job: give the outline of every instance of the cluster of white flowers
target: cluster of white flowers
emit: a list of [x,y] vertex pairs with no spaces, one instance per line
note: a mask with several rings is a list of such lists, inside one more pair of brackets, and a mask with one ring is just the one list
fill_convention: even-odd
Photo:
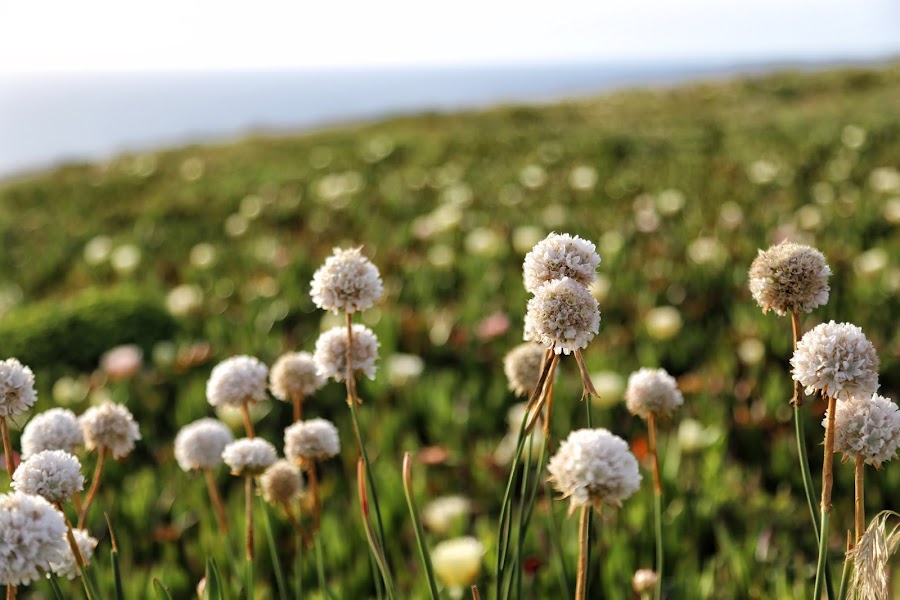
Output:
[[79,418],[86,448],[90,450],[104,448],[110,451],[115,459],[120,459],[130,454],[134,447],[136,441],[141,439],[138,426],[129,410],[125,406],[105,401],[103,404],[90,408]]
[[213,368],[206,386],[206,395],[208,403],[214,406],[227,406],[240,407],[245,403],[253,403],[266,399],[268,367],[256,358],[249,356],[234,356],[221,362]]
[[318,373],[313,355],[307,352],[292,352],[279,357],[272,367],[270,374],[270,389],[274,397],[283,401],[289,401],[296,395],[303,396],[310,395],[322,387],[325,382],[325,377]]
[[840,400],[845,400],[852,396],[871,397],[879,388],[878,375],[879,360],[874,347],[859,327],[848,323],[837,323],[831,321],[816,326],[805,334],[799,342],[791,360],[793,378],[805,387],[807,395],[817,391]]
[[222,453],[223,460],[230,468],[233,475],[258,475],[277,460],[277,454],[273,445],[267,441],[260,438],[244,438],[235,441],[226,446]]
[[596,275],[596,270],[601,260],[593,243],[578,236],[552,233],[536,244],[526,256],[523,265],[523,277],[526,290],[534,294],[547,282],[568,277],[587,287],[593,283]]
[[571,432],[548,463],[548,470],[555,489],[570,499],[571,509],[590,504],[598,508],[604,503],[617,506],[639,489],[641,479],[637,461],[624,440],[603,428],[597,429],[582,429]]
[[[334,327],[320,335],[316,342],[314,357],[318,374],[326,378],[331,378],[339,382],[344,380],[346,373],[347,330],[343,327]],[[370,379],[374,379],[376,370],[375,362],[378,358],[378,349],[380,345],[376,336],[372,330],[360,324],[352,324],[351,364],[354,374],[363,374]]]
[[[59,577],[63,577],[72,580],[80,576],[80,571],[73,554],[70,550],[62,554],[62,560],[50,563],[50,571]],[[73,535],[80,552],[82,558],[86,565],[90,564],[96,547],[98,543],[97,539],[91,536],[89,532],[83,529],[73,529]]]
[[[850,460],[862,455],[866,464],[880,468],[883,462],[893,459],[900,445],[900,408],[891,400],[877,394],[869,396],[852,396],[847,400],[836,404],[834,451],[843,453]],[[823,427],[827,422],[827,414],[823,422]]]
[[317,307],[337,313],[342,310],[350,313],[365,310],[382,298],[383,286],[377,267],[366,257],[362,255],[360,248],[343,250],[335,247],[334,252],[314,274],[311,284],[311,297]]
[[34,375],[30,368],[24,365],[15,358],[10,358],[0,362],[0,418],[15,416],[26,412],[33,406],[37,399],[34,387]]
[[81,471],[80,461],[70,453],[60,450],[46,450],[33,455],[23,462],[13,474],[12,487],[19,492],[41,496],[53,504],[58,504],[68,500],[74,493],[83,490],[84,480]]
[[340,453],[340,443],[337,429],[330,421],[319,418],[303,421],[299,421],[286,428],[284,433],[285,451],[286,457],[292,461],[319,461],[328,459]]
[[224,448],[234,440],[233,436],[229,428],[219,420],[211,418],[203,418],[182,428],[175,438],[174,447],[175,458],[182,469],[186,471],[208,469],[213,469],[222,463],[222,455]]
[[76,447],[83,444],[83,436],[81,427],[75,414],[70,410],[62,408],[52,408],[33,417],[24,428],[21,438],[22,455],[24,459],[44,450],[63,450],[70,453],[74,453]]
[[44,498],[19,492],[0,495],[0,556],[0,585],[27,585],[43,577],[45,572],[49,571],[52,563],[61,563],[69,550],[65,537],[67,529],[63,515]]
[[544,284],[528,302],[525,320],[524,338],[529,341],[537,341],[548,347],[554,346],[556,354],[563,353],[567,354],[586,347],[599,330],[600,314],[597,301],[585,286],[567,277]]
[[288,460],[280,459],[275,462],[264,471],[260,478],[260,483],[264,499],[274,505],[291,503],[302,492],[303,483],[299,468]]
[[631,413],[645,419],[652,415],[666,417],[671,415],[674,410],[683,404],[683,397],[674,378],[663,369],[642,368],[630,375],[625,394],[626,406]]
[[505,355],[503,362],[504,372],[508,380],[509,389],[519,396],[526,396],[530,395],[540,378],[544,352],[544,347],[539,344],[531,342],[525,342],[515,347]]
[[780,317],[793,312],[810,312],[815,308],[828,302],[830,289],[827,282],[831,272],[823,254],[812,247],[793,243],[782,243],[773,246],[765,251],[760,250],[749,271],[749,288],[758,305],[766,312],[772,308]]

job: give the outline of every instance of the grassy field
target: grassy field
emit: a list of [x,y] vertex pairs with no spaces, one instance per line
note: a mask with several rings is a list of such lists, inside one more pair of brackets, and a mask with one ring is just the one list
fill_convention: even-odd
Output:
[[[476,508],[455,532],[476,535],[488,547],[480,583],[490,589],[498,509],[509,469],[495,456],[514,397],[506,389],[501,357],[520,339],[527,294],[522,286],[521,258],[551,230],[595,240],[602,259],[595,291],[603,314],[599,333],[584,355],[603,398],[593,406],[593,421],[645,449],[645,425],[627,413],[619,397],[628,374],[642,366],[662,366],[679,379],[686,405],[662,431],[668,598],[793,598],[811,595],[816,555],[797,462],[790,406],[790,321],[761,313],[747,290],[746,272],[758,250],[786,237],[819,247],[832,267],[830,302],[804,318],[804,329],[831,319],[859,324],[877,347],[881,360],[881,393],[897,401],[900,386],[900,65],[880,69],[788,74],[656,90],[638,90],[548,106],[519,106],[448,115],[421,115],[294,136],[259,138],[121,157],[104,164],[70,166],[0,184],[0,357],[17,356],[36,370],[40,410],[63,404],[78,412],[107,397],[127,404],[140,423],[143,439],[131,459],[111,466],[89,526],[101,540],[97,566],[101,582],[111,581],[104,510],[117,530],[129,598],[153,597],[151,578],[163,580],[175,598],[188,598],[214,555],[230,578],[234,597],[241,581],[241,481],[219,473],[235,526],[228,541],[218,538],[201,478],[186,476],[173,460],[172,441],[180,425],[213,413],[203,394],[213,364],[233,354],[252,354],[269,364],[284,350],[311,350],[320,330],[338,323],[312,305],[308,293],[312,273],[335,246],[363,246],[384,277],[386,299],[363,317],[382,342],[378,378],[361,383],[363,425],[366,429],[389,540],[388,554],[404,598],[427,597],[400,482],[401,453],[414,452],[420,504],[445,494],[465,494]],[[334,420],[341,432],[344,453],[321,472],[324,509],[322,532],[330,588],[337,599],[375,596],[355,492],[355,446],[342,386],[332,383],[308,402],[306,413]],[[595,523],[591,597],[630,598],[633,571],[654,564],[652,491],[646,471],[642,491]],[[573,578],[577,519],[565,519],[565,503],[541,495],[525,551],[535,569],[525,580],[525,598],[561,598],[561,576]],[[575,361],[563,361],[551,432],[557,441],[585,422]],[[144,347],[144,368],[133,380],[109,381],[97,367],[101,351],[134,340]],[[831,556],[840,556],[852,519],[853,468],[838,465]],[[900,507],[900,469],[891,464],[868,474],[868,512]],[[273,401],[260,409],[257,431],[281,448],[282,430],[291,420],[290,406]],[[823,406],[818,402],[804,408],[812,471],[818,482]],[[288,524],[273,512],[276,543],[290,564],[294,540]],[[257,597],[273,598],[270,556],[261,550]],[[313,560],[303,560],[306,595],[319,598]],[[549,548],[552,527],[560,528],[567,574]],[[428,532],[431,545],[444,536]]]

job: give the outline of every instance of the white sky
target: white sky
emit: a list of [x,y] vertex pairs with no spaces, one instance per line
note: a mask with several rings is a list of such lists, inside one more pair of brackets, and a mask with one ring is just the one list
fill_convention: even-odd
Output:
[[83,70],[213,69],[530,63],[578,60],[637,60],[698,59],[747,60],[837,58],[868,58],[900,53],[900,3],[896,0],[649,0],[241,0],[0,0],[0,73]]

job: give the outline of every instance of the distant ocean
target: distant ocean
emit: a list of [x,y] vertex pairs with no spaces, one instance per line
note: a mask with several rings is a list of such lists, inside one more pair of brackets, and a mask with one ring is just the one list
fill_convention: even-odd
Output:
[[724,64],[710,63],[661,63],[583,64],[473,68],[410,68],[351,70],[260,71],[45,74],[0,77],[0,179],[64,163],[102,160],[122,152],[143,151],[186,143],[234,139],[251,133],[297,131],[324,125],[376,119],[385,116],[426,111],[447,111],[506,103],[545,102],[563,98],[589,95],[629,86],[674,84],[691,80],[763,72],[781,68],[823,68],[837,62],[808,63]]

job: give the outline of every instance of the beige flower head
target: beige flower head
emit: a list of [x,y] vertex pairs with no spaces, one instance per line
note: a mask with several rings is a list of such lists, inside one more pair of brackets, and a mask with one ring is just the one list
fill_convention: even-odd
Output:
[[806,333],[799,342],[791,360],[793,379],[803,385],[808,395],[817,391],[840,400],[846,400],[852,395],[871,397],[879,387],[878,375],[879,359],[874,347],[860,328],[849,323],[830,322],[817,325]]
[[251,356],[242,355],[229,358],[216,365],[211,372],[206,388],[206,396],[209,404],[217,407],[227,405],[240,408],[244,403],[250,404],[266,399],[268,368],[260,360]]
[[625,394],[626,406],[631,413],[646,420],[652,414],[656,416],[667,417],[683,404],[683,397],[674,378],[663,369],[642,368],[638,371],[633,373],[629,378]]
[[766,312],[772,308],[780,317],[793,312],[810,312],[815,308],[828,302],[830,288],[827,282],[831,272],[822,253],[809,246],[785,242],[771,247],[765,251],[760,250],[749,271],[749,288],[758,305]]
[[289,504],[302,492],[303,486],[302,477],[299,468],[288,460],[280,459],[275,462],[264,471],[260,478],[260,483],[264,499],[272,505]]
[[69,552],[65,537],[67,529],[63,515],[43,497],[19,492],[13,492],[0,495],[0,585],[27,585],[41,578],[50,569],[50,565],[64,560],[64,555]]
[[16,416],[27,411],[33,406],[37,399],[34,387],[34,375],[30,368],[24,365],[15,358],[10,358],[0,362],[0,418]]
[[341,311],[351,313],[369,308],[383,296],[383,285],[378,269],[368,258],[362,255],[360,247],[346,250],[335,248],[332,256],[326,259],[325,264],[315,272],[311,284],[311,296],[316,306],[322,309],[332,311],[336,314]]
[[212,469],[222,464],[222,453],[225,447],[234,440],[231,430],[222,422],[216,419],[208,418],[203,418],[182,428],[176,436],[174,444],[174,454],[179,465],[184,471]]
[[142,439],[138,426],[129,410],[125,406],[106,401],[98,406],[89,408],[79,419],[82,429],[85,445],[88,450],[99,449],[108,449],[116,459],[124,458],[134,449],[135,441]]
[[227,445],[222,452],[222,457],[224,461],[230,468],[233,475],[257,476],[277,460],[277,454],[273,445],[264,439],[258,438],[242,438]]
[[[900,445],[900,411],[893,401],[877,394],[868,397],[852,396],[845,401],[836,403],[834,451],[842,453],[846,459],[854,459],[861,455],[866,463],[880,469],[882,463],[894,458]],[[827,421],[827,410],[826,417],[823,421],[823,427]]]
[[337,429],[330,421],[320,418],[296,422],[285,429],[284,437],[285,447],[285,454],[288,459],[295,462],[320,461],[332,458],[340,453],[340,442]]
[[83,444],[83,434],[76,415],[70,409],[53,408],[34,416],[26,425],[21,436],[22,456],[26,459],[32,455],[45,450],[63,450],[74,454],[75,448]]
[[[50,563],[50,571],[59,577],[64,577],[69,580],[73,580],[80,575],[80,570],[76,562],[72,552],[68,551],[62,554],[62,560]],[[88,531],[84,529],[73,529],[73,535],[78,546],[80,554],[86,565],[90,565],[98,540],[90,535]]]
[[[320,335],[316,342],[314,358],[319,376],[331,378],[338,382],[343,381],[346,375],[346,368],[347,330],[343,327],[334,327]],[[380,345],[376,336],[372,330],[360,324],[352,324],[351,366],[355,375],[363,374],[370,379],[374,379],[376,370],[376,362]]]
[[593,243],[577,236],[552,233],[542,240],[526,255],[523,265],[523,277],[526,290],[536,294],[538,289],[547,282],[568,277],[584,286],[590,286],[596,275],[596,270],[601,260]]
[[567,354],[585,348],[599,330],[600,314],[598,303],[585,286],[570,278],[565,277],[547,283],[537,290],[534,297],[528,301],[524,332],[524,340],[539,342],[548,348],[554,346],[556,354]]
[[318,373],[313,355],[307,352],[294,352],[281,355],[273,365],[270,374],[270,390],[275,398],[284,401],[291,401],[294,396],[306,396],[312,394],[323,386],[326,379]]
[[84,479],[82,475],[80,461],[74,456],[62,450],[46,450],[31,456],[16,469],[13,476],[12,487],[18,491],[43,497],[53,504],[57,504],[67,501],[74,493],[79,492],[83,489]]
[[542,345],[532,342],[527,342],[518,345],[506,354],[503,361],[504,372],[508,380],[509,389],[519,396],[529,396],[540,379],[542,363],[545,349]]

